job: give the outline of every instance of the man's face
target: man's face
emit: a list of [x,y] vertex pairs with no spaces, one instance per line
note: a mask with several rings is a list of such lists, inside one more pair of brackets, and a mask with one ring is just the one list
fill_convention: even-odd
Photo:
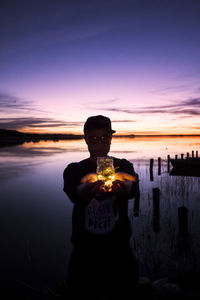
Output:
[[88,149],[90,153],[91,156],[96,158],[97,157],[102,157],[107,156],[108,152],[110,151],[110,147],[112,138],[112,134],[107,131],[108,130],[102,129],[94,129],[90,131],[85,135],[85,139],[87,146],[88,144]]

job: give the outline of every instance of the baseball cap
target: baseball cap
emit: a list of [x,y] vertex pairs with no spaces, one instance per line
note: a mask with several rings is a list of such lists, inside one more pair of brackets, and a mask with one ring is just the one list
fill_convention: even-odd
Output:
[[90,130],[95,129],[105,129],[112,133],[114,133],[117,131],[113,130],[112,129],[111,124],[111,120],[109,118],[102,115],[95,115],[97,116],[92,116],[87,119],[84,125],[84,134],[88,133]]

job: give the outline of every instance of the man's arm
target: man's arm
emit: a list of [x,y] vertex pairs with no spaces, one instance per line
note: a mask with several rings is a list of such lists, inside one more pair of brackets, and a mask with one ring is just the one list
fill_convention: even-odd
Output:
[[96,194],[100,192],[103,185],[103,181],[97,180],[97,175],[92,173],[93,174],[88,174],[82,178],[80,178],[80,175],[78,163],[72,163],[68,165],[68,166],[64,171],[63,175],[64,183],[64,187],[63,189],[67,196],[68,196],[72,203],[76,203],[80,201],[81,201],[82,204],[87,205],[90,201]]
[[78,163],[70,163],[65,169],[63,173],[63,175],[64,185],[63,190],[66,194],[72,203],[76,203],[79,199],[79,196],[77,192],[77,187],[80,183],[80,179],[78,175],[79,173],[79,168]]

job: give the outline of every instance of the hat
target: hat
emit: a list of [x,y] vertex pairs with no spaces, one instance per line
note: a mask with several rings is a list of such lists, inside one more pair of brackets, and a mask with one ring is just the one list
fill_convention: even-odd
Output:
[[87,119],[84,125],[84,132],[85,134],[89,131],[93,129],[107,129],[109,132],[114,133],[117,131],[113,130],[112,131],[111,124],[111,120],[109,118],[102,115],[98,115],[96,116],[92,116]]

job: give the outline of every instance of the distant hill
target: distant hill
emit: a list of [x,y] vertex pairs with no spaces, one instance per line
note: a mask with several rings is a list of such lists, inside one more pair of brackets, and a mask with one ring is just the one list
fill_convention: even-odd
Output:
[[[0,147],[22,144],[25,142],[38,142],[42,140],[45,141],[50,140],[54,141],[65,140],[72,140],[83,139],[85,135],[67,134],[53,134],[49,133],[45,134],[30,133],[26,133],[20,132],[16,130],[2,129],[0,129]],[[133,138],[136,136],[134,135],[114,135],[115,138]]]
[[[33,139],[47,140],[71,139],[81,139],[85,136],[82,135],[70,134],[53,134],[49,133],[45,134],[29,133],[26,133],[20,132],[16,130],[0,129],[0,137],[7,138],[18,138]],[[114,137],[118,138],[125,137],[132,138],[136,136],[132,134],[130,135],[114,135]]]
[[14,137],[23,136],[23,133],[19,132],[15,130],[0,129],[0,137],[9,137],[14,136],[12,137],[16,136]]
[[[1,140],[10,139],[15,139],[36,140],[53,140],[78,139],[82,139],[84,138],[83,134],[55,134],[48,133],[44,134],[30,133],[26,133],[20,132],[16,130],[2,129],[0,129],[0,142]],[[127,135],[121,134],[114,134],[113,137],[116,138],[125,138],[146,137],[174,137],[195,136],[200,136],[200,135],[196,134],[146,134],[147,135],[143,134],[144,135],[138,134],[125,134]]]
[[43,139],[47,140],[54,139],[78,139],[83,138],[83,135],[65,134],[44,134],[30,133],[26,133],[20,132],[16,130],[0,129],[0,137],[3,138],[10,138],[35,139],[39,139],[43,140]]
[[49,140],[57,141],[60,140],[73,140],[82,139],[84,135],[64,134],[45,134],[27,133],[23,133],[15,130],[1,129],[0,130],[0,147],[22,144],[25,142],[38,142],[42,140],[46,141]]

